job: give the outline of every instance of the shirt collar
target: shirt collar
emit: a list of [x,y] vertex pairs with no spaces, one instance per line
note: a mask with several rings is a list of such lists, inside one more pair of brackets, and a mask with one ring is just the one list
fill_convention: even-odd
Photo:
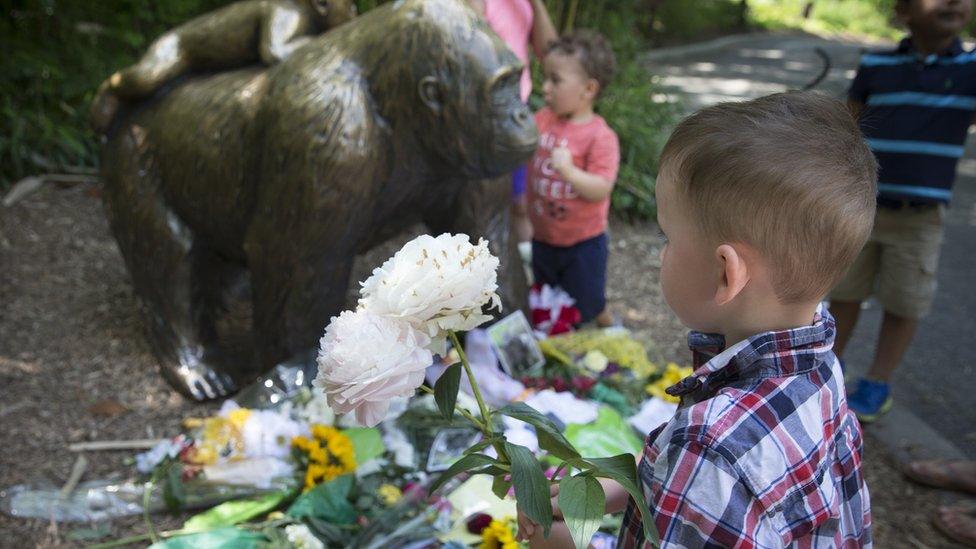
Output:
[[[926,57],[924,61],[927,65],[940,57],[952,57],[961,54],[965,52],[961,39],[956,36],[947,49],[937,54],[933,54]],[[910,36],[904,38],[900,41],[896,51],[903,54],[916,54],[917,52]]]
[[820,362],[817,358],[832,348],[835,334],[834,320],[822,303],[816,311],[812,324],[788,330],[766,332],[755,335],[726,349],[723,335],[690,332],[688,342],[693,354],[695,369],[694,373],[666,390],[668,394],[678,396],[698,391],[712,392],[734,380],[792,376],[804,374],[815,368]]

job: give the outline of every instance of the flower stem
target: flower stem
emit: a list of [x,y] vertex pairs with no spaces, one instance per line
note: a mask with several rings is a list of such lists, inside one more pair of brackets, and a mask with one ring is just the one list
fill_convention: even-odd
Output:
[[462,346],[459,341],[455,332],[450,329],[448,332],[452,342],[459,355],[463,367],[467,375],[475,397],[478,403],[483,421],[483,430],[486,436],[491,436],[490,427],[490,414],[482,396]]
[[[472,415],[467,410],[460,406],[460,404],[455,403],[455,409],[457,412],[477,426],[478,429],[484,432],[484,424]],[[434,396],[435,392],[432,388],[425,385],[421,385],[420,389],[429,394]]]
[[148,536],[153,543],[157,543],[159,540],[151,520],[149,511],[151,491],[155,485],[155,475],[150,481],[144,484],[143,501],[143,518],[148,531]]

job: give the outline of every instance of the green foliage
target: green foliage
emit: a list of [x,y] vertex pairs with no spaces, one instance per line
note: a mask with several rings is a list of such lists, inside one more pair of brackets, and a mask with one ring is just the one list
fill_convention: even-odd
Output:
[[6,3],[0,19],[0,129],[0,191],[11,183],[30,174],[57,169],[66,166],[93,166],[96,160],[95,138],[87,124],[88,106],[99,83],[114,71],[133,62],[153,39],[166,30],[196,15],[225,4],[228,0],[169,0],[165,2],[142,2],[135,0],[122,0],[91,2],[79,0],[23,0]]
[[667,96],[658,92],[651,75],[633,59],[621,66],[615,81],[606,91],[599,105],[599,112],[619,136],[621,157],[620,168],[612,200],[613,211],[631,218],[656,219],[656,206],[654,191],[660,153],[679,114],[678,106],[667,101]]
[[740,0],[682,0],[678,2],[671,0],[663,0],[658,8],[652,30],[652,38],[659,43],[670,43],[702,40],[709,36],[724,34],[745,27],[746,21],[743,12],[744,1]]
[[895,0],[816,0],[808,18],[803,18],[803,12],[808,0],[751,0],[750,5],[750,19],[756,26],[773,29],[792,28],[823,33],[850,33],[879,38],[896,39],[904,34],[904,30],[897,26],[894,14]]

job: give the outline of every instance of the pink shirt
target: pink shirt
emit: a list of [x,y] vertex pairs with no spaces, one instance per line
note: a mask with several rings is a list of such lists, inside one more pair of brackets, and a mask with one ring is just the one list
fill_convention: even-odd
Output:
[[609,197],[600,201],[588,201],[577,195],[570,183],[564,181],[550,163],[551,150],[561,145],[570,148],[575,166],[589,173],[600,176],[612,183],[616,180],[620,159],[618,137],[601,116],[595,115],[590,121],[580,124],[560,119],[546,106],[535,114],[540,137],[539,146],[529,166],[528,179],[529,213],[534,233],[534,239],[550,245],[567,247],[600,234],[606,230],[610,201]]
[[526,102],[531,92],[532,84],[529,69],[529,46],[533,24],[534,13],[529,0],[485,0],[485,18],[489,25],[502,39],[524,65],[520,85],[522,102]]

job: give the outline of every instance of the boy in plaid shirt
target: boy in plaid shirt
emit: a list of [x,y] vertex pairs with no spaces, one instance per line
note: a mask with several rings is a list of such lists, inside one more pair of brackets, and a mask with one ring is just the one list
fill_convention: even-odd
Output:
[[[664,547],[866,547],[872,544],[869,496],[862,473],[862,433],[854,414],[848,410],[839,362],[831,350],[835,332],[834,321],[820,303],[855,258],[871,232],[875,209],[876,169],[874,158],[844,104],[812,92],[778,94],[743,103],[724,103],[701,110],[679,124],[664,149],[656,192],[659,224],[666,242],[661,254],[661,285],[667,303],[692,332],[688,339],[695,358],[695,373],[667,390],[682,399],[674,418],[648,435],[637,474]],[[623,549],[646,546],[639,513],[620,486],[606,481],[607,512],[626,510],[617,546]],[[520,537],[537,546],[571,547],[564,523],[555,523],[550,539],[542,539],[541,529],[520,515]]]

